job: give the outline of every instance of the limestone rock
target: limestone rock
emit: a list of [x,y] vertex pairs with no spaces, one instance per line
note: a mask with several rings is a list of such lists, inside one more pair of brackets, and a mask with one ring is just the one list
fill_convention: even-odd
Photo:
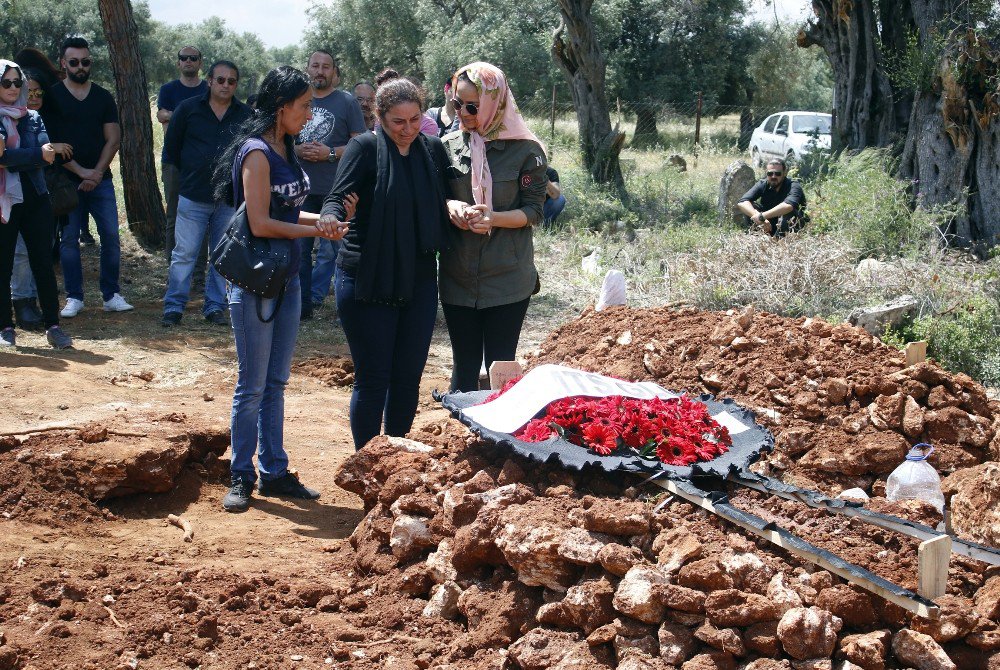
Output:
[[643,534],[649,532],[651,509],[647,503],[636,501],[588,497],[583,500],[585,509],[584,514],[584,526],[587,530],[619,536],[629,536]]
[[837,634],[843,625],[841,619],[827,611],[816,607],[796,608],[788,611],[780,619],[777,630],[778,637],[786,653],[793,658],[800,660],[828,657],[833,653],[837,640]]
[[563,627],[580,628],[588,635],[598,628],[613,621],[615,614],[612,604],[615,589],[606,578],[585,580],[570,587],[562,600],[544,605],[538,611],[537,617],[539,622]]
[[694,643],[692,633],[687,627],[670,623],[665,623],[659,629],[658,636],[660,655],[665,662],[674,665],[679,665],[690,656]]
[[981,588],[976,592],[975,599],[975,609],[977,613],[984,617],[995,621],[1000,620],[1000,574],[989,578]]
[[720,182],[718,201],[718,212],[720,221],[730,221],[737,225],[742,225],[744,221],[744,215],[736,209],[736,205],[740,199],[757,181],[753,168],[740,159],[730,164],[726,169]]
[[986,462],[964,472],[950,501],[952,525],[957,534],[961,537],[992,546],[1000,546],[1000,462]]
[[430,598],[422,613],[426,617],[435,617],[447,619],[454,619],[458,613],[458,602],[463,590],[453,581],[449,581],[433,587]]
[[770,580],[774,573],[773,569],[756,554],[751,552],[743,552],[723,555],[720,560],[724,568],[734,581],[734,588],[745,591],[752,591],[756,593],[764,593]]
[[924,426],[924,410],[912,396],[907,396],[905,403],[902,424],[903,433],[912,438],[916,438],[923,432]]
[[849,627],[859,629],[872,628],[878,619],[869,593],[857,587],[846,584],[840,584],[821,590],[815,600],[815,605],[830,612],[841,619]]
[[785,573],[776,573],[772,578],[768,585],[767,596],[775,606],[779,614],[783,614],[787,611],[794,608],[803,606],[802,600],[798,593],[789,587],[785,582]]
[[420,550],[433,545],[433,535],[427,526],[426,519],[408,515],[400,515],[394,520],[390,534],[389,547],[395,557],[402,559],[412,556]]
[[869,633],[845,636],[840,640],[839,656],[866,670],[885,670],[886,660],[891,640],[891,633],[886,629]]
[[710,593],[704,603],[706,613],[709,620],[714,625],[722,627],[745,627],[760,622],[776,620],[778,616],[778,607],[766,597],[761,595],[743,592],[735,589],[728,589]]
[[597,558],[602,567],[612,574],[620,577],[625,575],[631,568],[646,562],[640,550],[634,547],[628,547],[615,543],[611,543],[599,550]]
[[690,562],[683,566],[677,574],[676,580],[679,585],[708,592],[733,588],[734,584],[733,579],[725,570],[717,557],[712,557]]
[[565,632],[536,628],[529,631],[509,647],[509,657],[523,670],[546,670],[557,664],[577,647],[582,644],[579,640],[577,635]]
[[900,662],[918,670],[957,670],[956,666],[937,642],[927,635],[908,629],[902,629],[895,634],[892,641],[892,652]]
[[652,547],[654,554],[657,554],[657,562],[661,569],[668,573],[673,573],[680,569],[687,561],[700,556],[702,549],[702,543],[693,532],[684,527],[678,527],[662,531],[655,539]]
[[779,653],[779,644],[777,636],[777,621],[768,621],[751,625],[745,631],[743,637],[746,647],[750,650],[763,656],[774,657]]
[[873,335],[882,335],[888,326],[899,326],[905,318],[913,314],[919,307],[919,301],[912,295],[903,295],[893,300],[873,307],[858,309],[851,313],[848,320],[852,325],[862,328]]
[[645,657],[651,661],[655,658],[657,663],[663,663],[659,658],[658,641],[653,635],[645,635],[638,637],[628,637],[620,634],[615,637],[614,644],[616,655],[619,660],[619,665],[625,659],[630,656],[634,656]]
[[702,653],[693,657],[681,666],[681,670],[735,670],[736,665],[731,655],[723,652],[713,652],[711,653]]
[[427,568],[433,581],[438,584],[442,584],[448,581],[453,581],[457,579],[457,572],[452,562],[453,557],[452,540],[446,537],[438,546],[437,550],[429,555],[426,561]]
[[501,530],[496,539],[496,545],[502,552],[507,562],[517,573],[519,581],[528,586],[543,586],[563,593],[573,581],[576,575],[575,566],[569,563],[558,554],[558,547],[564,530],[547,526],[533,526],[526,524],[508,523]]
[[609,536],[604,534],[591,532],[583,529],[574,527],[564,532],[561,538],[557,551],[559,555],[569,562],[581,565],[591,565],[597,563],[599,551],[613,539]]
[[720,651],[732,654],[739,657],[746,654],[746,648],[743,640],[738,630],[734,628],[717,628],[706,622],[694,631],[694,637],[706,644]]
[[700,591],[673,584],[668,584],[658,588],[660,600],[667,608],[684,612],[695,613],[699,614],[704,612],[704,605],[706,597],[704,593]]
[[653,624],[658,623],[662,620],[665,607],[661,600],[658,587],[669,584],[669,577],[656,567],[639,565],[630,569],[622,579],[618,586],[613,599],[613,605],[615,609],[624,614],[643,622]]
[[760,658],[744,666],[743,670],[792,670],[792,666],[788,660],[780,659]]
[[918,617],[914,617],[911,627],[915,631],[929,635],[937,642],[942,644],[963,638],[977,628],[979,620],[972,601],[964,597],[951,595],[944,595],[935,600],[941,610],[939,619],[934,621]]

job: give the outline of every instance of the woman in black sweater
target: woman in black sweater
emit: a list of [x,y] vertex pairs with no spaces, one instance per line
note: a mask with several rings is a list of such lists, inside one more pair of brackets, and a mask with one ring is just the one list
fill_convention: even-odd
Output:
[[325,201],[321,219],[343,220],[345,195],[358,194],[357,215],[351,222],[336,263],[335,290],[338,311],[354,361],[355,379],[350,408],[350,422],[356,450],[378,435],[383,423],[386,435],[403,436],[409,431],[416,411],[420,379],[425,366],[437,310],[437,253],[443,243],[448,222],[445,173],[449,160],[439,139],[420,134],[424,96],[418,87],[406,79],[394,79],[378,87],[375,104],[380,126],[376,131],[351,138],[342,157],[335,182]]

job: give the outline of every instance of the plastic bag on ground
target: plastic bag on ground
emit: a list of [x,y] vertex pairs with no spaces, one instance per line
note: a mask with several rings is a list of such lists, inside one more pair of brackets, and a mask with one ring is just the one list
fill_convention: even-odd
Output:
[[622,305],[626,305],[626,290],[625,277],[620,271],[614,270],[609,270],[606,275],[602,284],[599,299],[595,307],[595,311],[600,311],[609,306]]

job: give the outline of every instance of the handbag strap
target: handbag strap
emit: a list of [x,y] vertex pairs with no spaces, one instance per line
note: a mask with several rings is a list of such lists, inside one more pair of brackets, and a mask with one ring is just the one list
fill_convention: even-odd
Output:
[[262,304],[263,298],[257,295],[256,308],[257,316],[262,323],[271,323],[280,309],[287,285],[287,281],[282,286],[276,299],[275,307],[269,318],[265,319],[262,313]]

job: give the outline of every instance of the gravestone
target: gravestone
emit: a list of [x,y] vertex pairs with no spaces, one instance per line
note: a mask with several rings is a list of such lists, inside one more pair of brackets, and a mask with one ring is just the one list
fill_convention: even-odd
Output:
[[744,220],[742,214],[735,207],[740,198],[756,183],[757,179],[754,171],[748,164],[741,160],[737,160],[728,166],[720,182],[718,205],[719,217],[721,221],[731,221],[736,224],[742,224]]

